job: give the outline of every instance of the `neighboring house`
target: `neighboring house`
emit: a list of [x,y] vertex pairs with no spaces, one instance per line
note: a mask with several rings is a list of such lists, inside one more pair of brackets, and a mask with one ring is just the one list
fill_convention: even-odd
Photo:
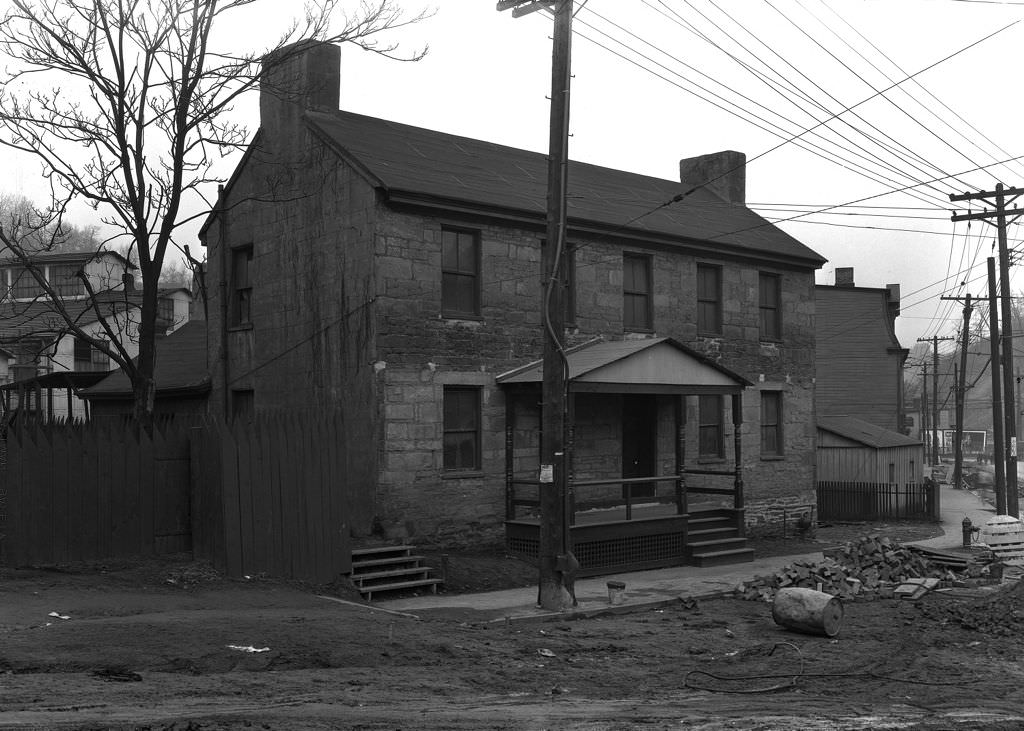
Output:
[[[154,378],[156,391],[153,412],[155,417],[180,416],[192,417],[205,415],[210,384],[207,362],[207,330],[205,321],[189,321],[168,335],[157,339]],[[130,381],[122,369],[118,369],[93,386],[80,391],[79,396],[89,402],[92,420],[98,422],[111,417],[121,418],[132,415],[134,407],[134,396]]]
[[11,370],[10,365],[14,358],[14,354],[10,351],[0,347],[0,385],[7,383],[11,380]]
[[[12,378],[3,388],[5,409],[19,408],[19,404],[46,419],[87,418],[85,404],[76,395],[77,389],[95,382],[94,378],[62,375],[106,373],[115,366],[105,351],[71,332],[57,305],[48,298],[36,279],[18,258],[0,259],[0,343],[9,353]],[[59,304],[88,336],[97,340],[110,340],[110,335],[104,328],[97,310],[101,313],[117,338],[133,358],[137,353],[137,312],[143,296],[134,287],[133,265],[116,252],[84,252],[80,253],[45,253],[32,256],[32,263],[54,290],[59,299]],[[187,321],[190,293],[186,288],[160,293],[161,321],[168,329]],[[77,274],[85,272],[93,297]]]
[[[540,260],[545,231],[546,155],[338,111],[339,55],[335,46],[312,45],[269,78],[261,96],[261,127],[200,234],[207,248],[211,408],[228,416],[289,409],[340,409],[349,427],[347,480],[361,488],[349,524],[357,537],[374,529],[398,540],[470,543],[499,539],[517,509],[509,484],[537,476],[536,461],[520,449],[537,442],[539,392],[526,367],[542,355]],[[814,273],[824,259],[744,206],[744,156],[731,152],[681,161],[681,183],[574,162],[568,166],[569,336],[574,399],[573,464],[575,502],[655,502],[678,506],[673,532],[651,542],[683,544],[687,510],[699,499],[720,502],[740,523],[761,505],[814,497]],[[690,469],[683,487],[677,479],[679,463]],[[607,483],[593,493],[586,477]]]
[[901,346],[895,334],[895,322],[900,310],[899,284],[891,284],[884,288],[855,287],[852,268],[837,268],[835,286],[819,285],[815,287],[816,333],[816,412],[818,416],[852,416],[887,430],[904,433],[906,428],[903,392],[903,367],[910,351]]

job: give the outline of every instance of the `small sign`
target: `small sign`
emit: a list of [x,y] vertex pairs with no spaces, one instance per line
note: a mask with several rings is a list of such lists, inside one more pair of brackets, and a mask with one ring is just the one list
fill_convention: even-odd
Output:
[[545,464],[540,466],[539,482],[543,484],[549,484],[554,482],[554,467],[550,464]]

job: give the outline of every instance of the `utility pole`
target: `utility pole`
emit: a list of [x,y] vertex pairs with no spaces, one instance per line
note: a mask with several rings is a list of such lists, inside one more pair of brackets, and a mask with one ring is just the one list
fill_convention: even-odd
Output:
[[990,356],[993,434],[993,461],[995,472],[994,486],[996,497],[997,516],[1007,514],[1003,422],[1002,414],[1003,406],[1002,399],[999,354],[1000,333],[998,316],[997,281],[994,257],[987,257],[988,275],[990,338]]
[[513,18],[553,6],[554,22],[552,53],[546,232],[541,259],[542,298],[541,309],[544,334],[542,377],[542,431],[539,482],[540,521],[539,532],[539,602],[545,610],[563,610],[566,596],[558,557],[568,554],[570,540],[567,516],[567,468],[566,451],[567,371],[562,341],[564,337],[564,262],[566,248],[566,205],[570,70],[573,0],[545,2],[525,0],[501,0],[496,4],[499,11],[512,9]]
[[1002,327],[1002,341],[1000,345],[1003,382],[1003,413],[1006,448],[1005,458],[1006,472],[1007,514],[1019,518],[1019,505],[1017,479],[1017,443],[1014,372],[1012,347],[1013,333],[1009,277],[1009,256],[1006,233],[1007,219],[1015,220],[1024,214],[1015,206],[1011,211],[1007,211],[1007,204],[1024,195],[1024,188],[1006,188],[1000,183],[996,183],[995,190],[949,196],[951,202],[980,200],[994,203],[994,209],[951,216],[952,221],[982,220],[996,226],[998,239],[999,257]]
[[932,428],[931,437],[931,456],[933,465],[938,463],[939,459],[938,436],[938,428],[939,424],[938,413],[938,364],[938,343],[940,340],[945,341],[953,340],[953,337],[942,337],[934,336],[931,338],[919,338],[917,342],[926,342],[931,341],[933,350],[933,370],[932,374],[933,382],[932,408],[931,415]]
[[[972,299],[969,293],[965,296],[965,302],[963,310],[963,329],[961,339],[960,364],[958,374],[955,380],[955,404],[956,412],[953,485],[958,488],[962,485],[963,461],[963,427],[966,385],[967,349],[970,332],[970,320],[972,312]],[[959,299],[943,297],[940,299]]]
[[921,414],[921,421],[923,433],[925,460],[928,465],[933,464],[931,453],[931,441],[929,437],[928,425],[929,421],[928,416],[928,365],[926,361],[922,363],[923,368],[922,387]]

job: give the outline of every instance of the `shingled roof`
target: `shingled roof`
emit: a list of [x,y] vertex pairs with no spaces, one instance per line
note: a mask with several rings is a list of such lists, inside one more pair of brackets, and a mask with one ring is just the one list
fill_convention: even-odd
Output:
[[[307,112],[306,119],[328,144],[386,194],[388,201],[516,217],[540,222],[544,221],[547,181],[547,155],[343,111],[331,113]],[[817,269],[826,259],[743,205],[728,203],[706,188],[697,188],[679,201],[659,208],[684,191],[683,183],[577,162],[570,162],[568,172],[568,216],[571,229],[628,235],[678,245],[712,246],[718,251],[781,261]]]
[[920,445],[922,441],[877,426],[857,418],[849,416],[819,416],[817,420],[818,428],[870,447],[878,449]]

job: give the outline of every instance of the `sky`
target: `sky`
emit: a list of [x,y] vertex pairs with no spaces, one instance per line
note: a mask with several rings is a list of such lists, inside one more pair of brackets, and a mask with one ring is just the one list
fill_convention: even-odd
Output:
[[[913,347],[919,339],[956,334],[961,324],[961,304],[941,297],[987,296],[986,257],[994,255],[995,228],[983,223],[953,223],[949,194],[1024,185],[1024,160],[994,164],[1024,155],[1019,127],[1023,105],[1012,66],[1024,41],[1024,0],[577,0],[573,43],[569,154],[572,159],[677,181],[679,159],[722,150],[736,150],[747,154],[747,204],[779,226],[829,260],[817,275],[817,283],[833,284],[836,267],[853,267],[857,286],[901,285],[903,305],[896,331],[903,347]],[[495,0],[399,0],[410,13],[432,8],[432,17],[389,36],[409,52],[429,45],[425,59],[414,63],[391,60],[349,45],[342,47],[341,109],[541,152],[547,150],[552,20],[544,11],[517,18],[496,10]],[[217,39],[236,48],[258,49],[269,42],[293,3],[282,0],[261,0]],[[36,161],[0,150],[1,188],[36,196],[45,194]],[[259,123],[255,97],[240,102],[232,113],[254,132]],[[1024,291],[1024,275],[1013,269],[1011,290]],[[1011,247],[1024,238],[1014,223],[1008,230]],[[86,220],[95,214],[84,208],[72,212]],[[227,175],[240,155],[223,162]]]

